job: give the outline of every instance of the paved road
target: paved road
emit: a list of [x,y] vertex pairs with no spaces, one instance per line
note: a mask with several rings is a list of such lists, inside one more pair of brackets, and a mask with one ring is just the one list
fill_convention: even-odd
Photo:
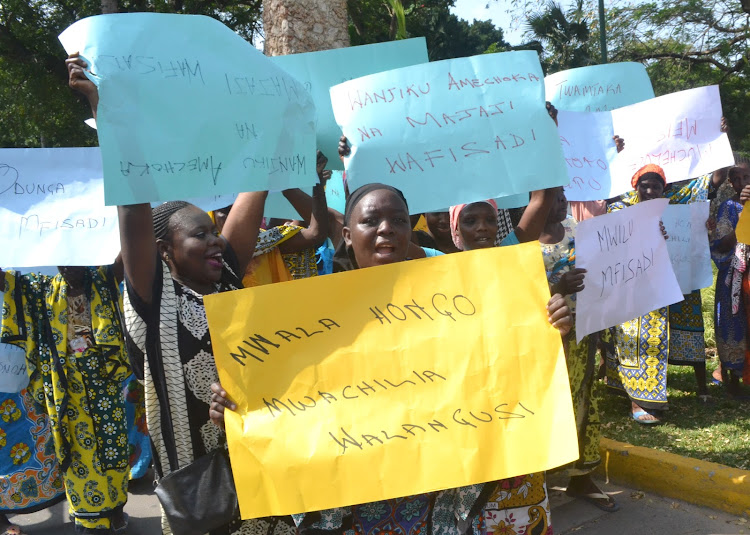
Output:
[[[568,498],[561,489],[565,484],[565,479],[551,474],[548,482],[552,506],[552,518],[555,535],[723,535],[750,534],[750,522],[728,514],[641,492],[637,489],[628,488],[601,483],[603,488],[614,495],[622,509],[615,513],[602,512],[590,504]],[[131,485],[131,492],[126,510],[130,517],[129,535],[160,535],[159,507],[149,482],[144,480]],[[67,516],[67,506],[64,502],[52,508],[35,514],[14,516],[12,520],[23,527],[29,535],[74,535],[74,529]]]

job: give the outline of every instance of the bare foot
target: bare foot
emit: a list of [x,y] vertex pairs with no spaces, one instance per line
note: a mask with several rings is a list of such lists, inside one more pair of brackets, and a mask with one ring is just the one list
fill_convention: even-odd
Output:
[[723,382],[721,366],[718,366],[712,373],[712,378],[716,381],[720,383]]

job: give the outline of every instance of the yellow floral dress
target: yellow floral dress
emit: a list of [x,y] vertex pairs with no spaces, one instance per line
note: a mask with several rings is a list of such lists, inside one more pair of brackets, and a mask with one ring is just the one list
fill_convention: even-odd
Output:
[[25,349],[30,382],[28,388],[37,403],[46,408],[50,419],[55,452],[63,473],[67,497],[77,524],[88,529],[110,529],[110,515],[120,510],[127,500],[128,462],[128,448],[124,401],[119,385],[131,372],[124,346],[117,290],[111,268],[87,268],[85,295],[68,299],[68,285],[62,276],[19,275],[6,271],[6,289],[3,306],[2,341]]
[[260,231],[252,261],[249,263],[242,281],[244,287],[253,287],[268,284],[318,276],[315,249],[309,248],[301,252],[282,254],[279,249],[279,245],[288,240],[304,229],[300,227],[291,225],[281,225]]

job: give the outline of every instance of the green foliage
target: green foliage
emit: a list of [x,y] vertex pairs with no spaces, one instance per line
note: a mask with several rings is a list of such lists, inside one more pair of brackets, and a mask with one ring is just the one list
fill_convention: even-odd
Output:
[[406,22],[405,11],[401,0],[385,0],[390,10],[392,18],[396,25],[395,39],[406,39],[408,35],[406,28]]
[[584,9],[583,0],[579,0],[573,8],[565,12],[559,3],[549,0],[543,10],[530,14],[527,19],[528,34],[534,39],[527,46],[536,46],[542,50],[541,59],[546,72],[557,72],[563,70],[590,65],[597,62],[594,56],[599,50],[592,50],[591,32],[589,28],[591,21]]
[[[496,27],[490,21],[477,21],[469,22],[459,19],[448,11],[453,4],[453,0],[402,0],[408,37],[417,37],[422,36],[426,38],[429,57],[431,61],[468,56],[484,53],[491,47],[496,51],[508,50],[509,46],[504,40],[502,30]],[[382,0],[349,0],[348,5],[350,21],[350,35],[352,46],[392,40],[396,37],[392,14]]]
[[[663,415],[664,424],[659,426],[646,426],[636,423],[630,415],[630,401],[625,397],[616,395],[601,382],[596,385],[596,391],[600,397],[599,410],[602,423],[602,435],[608,438],[638,446],[656,449],[696,459],[714,462],[746,470],[750,469],[750,458],[747,454],[750,443],[750,417],[745,403],[728,399],[724,387],[709,384],[708,390],[713,399],[711,404],[701,403],[696,394],[696,382],[692,366],[670,366],[668,368],[668,389],[669,411]],[[712,370],[716,368],[718,358],[708,359],[708,376],[710,381]]]
[[[750,124],[746,119],[750,109],[750,0],[609,0],[606,4],[606,34],[610,62],[636,61],[646,65],[657,96],[696,87],[716,84],[720,86],[723,109],[730,126],[730,140],[735,150],[750,152]],[[573,9],[563,14],[559,5],[549,3],[538,13],[538,3],[530,0],[511,0],[505,4],[514,25],[528,21],[526,37],[532,40],[528,45],[540,50],[547,73],[596,62],[599,56],[598,0],[579,0]],[[578,23],[588,27],[590,34],[573,31],[573,24]]]
[[707,350],[706,354],[716,355],[716,343],[714,319],[715,290],[717,271],[715,264],[711,264],[713,275],[713,284],[709,287],[701,290],[702,308],[702,314],[704,321],[704,337]]
[[750,18],[737,0],[662,0],[658,2],[628,2],[607,12],[608,39],[613,61],[639,61],[646,65],[657,95],[669,93],[700,86],[719,84],[724,112],[730,126],[730,139],[734,150],[750,151],[750,125],[746,120],[750,107],[750,50],[748,46],[750,35]]
[[[0,147],[89,146],[96,144],[96,133],[82,122],[91,114],[81,99],[67,88],[67,73],[64,62],[66,55],[57,38],[62,31],[77,20],[101,13],[100,0],[3,0],[0,4],[0,126]],[[260,30],[261,0],[234,1],[226,0],[120,0],[119,11],[143,11],[203,14],[217,18],[249,40]]]

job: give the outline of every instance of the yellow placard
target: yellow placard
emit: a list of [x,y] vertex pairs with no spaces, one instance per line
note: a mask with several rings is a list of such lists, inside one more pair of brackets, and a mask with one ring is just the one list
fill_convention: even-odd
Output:
[[750,214],[748,214],[749,210],[743,210],[740,216],[736,229],[735,229],[737,241],[746,244],[750,244]]
[[510,247],[485,249],[206,296],[205,305],[221,383],[239,408],[226,414],[227,440],[243,519],[320,510],[484,482],[554,468],[579,458],[566,366],[559,333],[548,324],[546,309],[549,293],[538,243]]

